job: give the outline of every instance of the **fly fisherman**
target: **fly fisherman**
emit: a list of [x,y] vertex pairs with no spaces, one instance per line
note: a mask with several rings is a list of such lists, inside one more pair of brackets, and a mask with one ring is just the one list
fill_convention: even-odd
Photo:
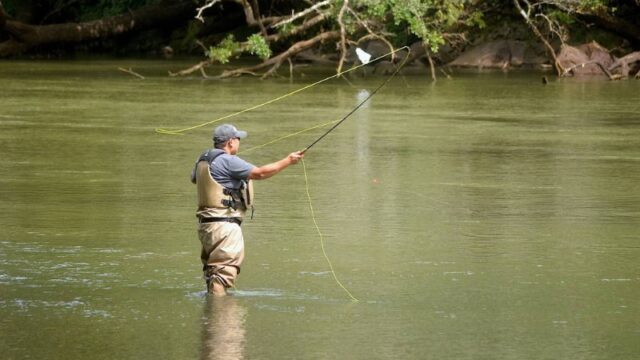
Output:
[[244,257],[244,244],[242,231],[240,226],[248,208],[252,208],[253,197],[251,180],[263,180],[272,176],[303,158],[303,152],[293,152],[283,159],[263,166],[257,167],[236,156],[240,145],[240,139],[247,137],[247,132],[238,130],[232,125],[224,124],[215,128],[213,135],[214,148],[204,151],[197,160],[191,176],[191,182],[197,185],[198,208],[196,214],[198,221],[198,233],[201,244],[201,258],[208,293],[218,296],[226,295],[226,288],[233,287]]

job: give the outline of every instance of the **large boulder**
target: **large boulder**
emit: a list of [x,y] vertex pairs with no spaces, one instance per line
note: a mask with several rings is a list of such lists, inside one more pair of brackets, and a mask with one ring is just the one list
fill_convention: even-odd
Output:
[[558,62],[565,71],[575,76],[596,75],[607,75],[603,69],[609,68],[614,63],[614,59],[611,55],[608,50],[604,48],[594,41],[590,43],[581,45],[576,47],[565,44],[561,46],[560,51],[557,57]]
[[447,65],[454,67],[498,68],[533,66],[539,65],[547,62],[547,59],[539,55],[540,51],[536,48],[523,41],[509,40],[497,40],[478,45],[464,52],[454,60]]

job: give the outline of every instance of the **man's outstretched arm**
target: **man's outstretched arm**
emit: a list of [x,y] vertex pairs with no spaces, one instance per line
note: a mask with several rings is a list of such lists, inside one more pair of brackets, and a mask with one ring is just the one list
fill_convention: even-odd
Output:
[[251,171],[249,175],[249,180],[261,180],[269,178],[273,176],[289,166],[296,163],[304,157],[304,155],[301,151],[297,151],[278,161],[265,165],[258,167],[254,167]]

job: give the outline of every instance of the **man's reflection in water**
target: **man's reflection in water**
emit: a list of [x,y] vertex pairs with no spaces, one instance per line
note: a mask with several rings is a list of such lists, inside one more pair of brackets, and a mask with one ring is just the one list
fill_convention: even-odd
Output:
[[244,356],[245,334],[244,323],[247,312],[246,308],[241,305],[235,297],[231,296],[219,297],[207,296],[205,302],[204,317],[203,342],[201,359],[214,359],[218,360],[238,359],[242,359]]

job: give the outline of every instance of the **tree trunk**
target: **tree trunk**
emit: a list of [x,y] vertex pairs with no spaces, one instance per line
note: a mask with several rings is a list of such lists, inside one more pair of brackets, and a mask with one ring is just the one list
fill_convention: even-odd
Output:
[[[630,65],[636,62],[640,62],[640,51],[639,51],[628,54],[623,57],[616,60],[609,68],[609,70],[617,69],[615,68],[622,67],[620,72],[622,77],[628,77],[631,70]],[[637,73],[636,76],[637,78]]]
[[4,10],[0,7],[0,30],[10,34],[10,39],[0,44],[0,57],[17,55],[36,46],[57,43],[80,43],[84,41],[111,37],[138,30],[145,29],[157,24],[180,20],[192,16],[195,10],[194,2],[189,0],[169,1],[143,7],[125,14],[105,18],[98,20],[80,23],[69,23],[46,25],[32,25],[8,19]]
[[613,17],[605,13],[598,13],[594,14],[590,13],[578,12],[578,14],[583,20],[592,22],[596,24],[600,27],[615,33],[625,38],[631,42],[636,46],[640,46],[640,27],[639,27],[632,23],[627,22],[619,18]]
[[544,44],[547,50],[553,59],[555,68],[558,76],[562,76],[564,70],[562,66],[559,62],[558,57],[554,49],[530,18],[530,13],[532,9],[530,3],[525,0],[524,1],[528,6],[526,13],[520,4],[520,0],[512,0],[518,10],[534,33]]

